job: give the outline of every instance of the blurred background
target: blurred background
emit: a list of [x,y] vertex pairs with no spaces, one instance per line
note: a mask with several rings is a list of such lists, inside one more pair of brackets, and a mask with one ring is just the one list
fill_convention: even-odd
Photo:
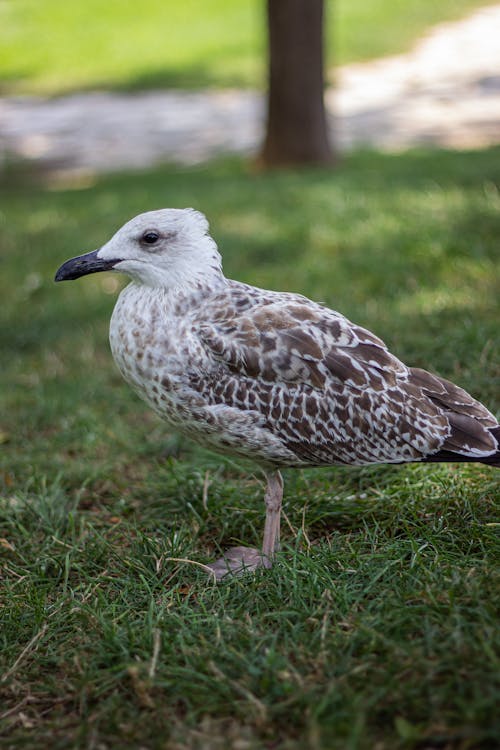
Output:
[[[64,5],[55,0],[3,0],[0,9],[2,34],[0,132],[2,161],[26,159],[49,170],[85,173],[130,167],[139,168],[161,162],[196,164],[222,153],[257,154],[263,141],[266,118],[265,92],[268,79],[268,24],[264,0],[210,1],[187,0],[184,4],[159,0],[145,0],[139,12],[132,2],[112,0],[104,5],[96,0]],[[428,143],[461,148],[491,145],[500,139],[500,6],[477,0],[396,0],[392,2],[326,0],[323,23],[325,46],[324,73],[330,136],[334,148],[340,151],[366,145],[392,150]],[[312,65],[303,45],[278,27],[277,53],[289,68],[295,58],[299,70]],[[302,2],[287,2],[283,20],[305,27]],[[308,7],[323,5],[315,0]],[[308,86],[301,97],[307,100]]]
[[[291,0],[120,0],[0,0],[0,546],[1,566],[0,651],[8,678],[0,679],[0,715],[11,747],[160,747],[159,737],[175,734],[173,748],[393,749],[415,747],[477,748],[495,745],[494,598],[492,523],[499,488],[486,468],[442,466],[288,472],[283,562],[267,579],[209,590],[201,572],[161,561],[171,558],[209,559],[236,539],[259,539],[262,490],[258,476],[241,483],[242,468],[178,441],[123,383],[112,362],[107,339],[110,314],[125,278],[102,273],[55,286],[54,272],[65,259],[101,246],[126,220],[145,210],[192,206],[205,213],[222,254],[226,275],[261,287],[300,292],[335,309],[384,338],[397,357],[456,381],[495,410],[500,407],[498,322],[500,311],[500,4],[473,0],[327,0]],[[152,670],[151,643],[162,630],[161,658]],[[283,563],[295,584],[283,583]]]

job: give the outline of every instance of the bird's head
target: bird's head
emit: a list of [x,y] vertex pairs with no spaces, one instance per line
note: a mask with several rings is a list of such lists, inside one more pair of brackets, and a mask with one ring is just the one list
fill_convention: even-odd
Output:
[[54,281],[71,280],[92,273],[111,270],[128,274],[135,282],[150,286],[175,289],[188,288],[222,278],[221,258],[214,241],[208,234],[208,221],[203,214],[193,209],[163,209],[140,214],[126,223],[99,249],[66,261],[57,271]]

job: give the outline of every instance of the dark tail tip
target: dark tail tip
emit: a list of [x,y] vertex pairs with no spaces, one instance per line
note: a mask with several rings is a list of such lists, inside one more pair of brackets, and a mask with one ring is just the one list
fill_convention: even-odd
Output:
[[485,458],[481,462],[488,465],[496,467],[500,467],[500,425],[490,430],[490,431],[497,441],[499,449],[496,453],[491,456]]
[[[448,450],[442,450],[426,457],[422,462],[474,462],[500,468],[500,450],[497,450],[493,455],[482,457],[475,457],[464,455]],[[489,430],[496,440],[500,447],[500,425]]]

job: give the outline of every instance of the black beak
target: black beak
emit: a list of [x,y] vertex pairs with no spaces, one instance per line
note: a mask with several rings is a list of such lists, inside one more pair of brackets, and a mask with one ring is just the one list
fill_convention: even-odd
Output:
[[110,260],[104,259],[99,259],[97,256],[99,250],[95,250],[85,254],[71,259],[62,264],[55,274],[55,282],[66,280],[73,280],[85,275],[113,269],[114,265],[119,262],[119,258]]

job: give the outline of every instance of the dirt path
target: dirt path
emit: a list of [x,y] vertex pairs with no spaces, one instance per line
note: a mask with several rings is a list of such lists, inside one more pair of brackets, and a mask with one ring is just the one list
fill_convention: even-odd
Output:
[[[0,159],[23,158],[55,171],[85,173],[108,171],[123,168],[141,168],[163,161],[190,164],[203,161],[221,153],[251,154],[256,151],[262,138],[264,123],[264,101],[260,94],[250,91],[164,91],[123,94],[100,92],[72,95],[50,100],[33,97],[14,97],[0,100]],[[423,143],[462,148],[486,146],[500,141],[500,5],[485,7],[463,21],[439,25],[408,54],[340,68],[336,72],[337,87],[328,89],[326,97],[336,143],[343,151],[363,144],[394,151]]]

